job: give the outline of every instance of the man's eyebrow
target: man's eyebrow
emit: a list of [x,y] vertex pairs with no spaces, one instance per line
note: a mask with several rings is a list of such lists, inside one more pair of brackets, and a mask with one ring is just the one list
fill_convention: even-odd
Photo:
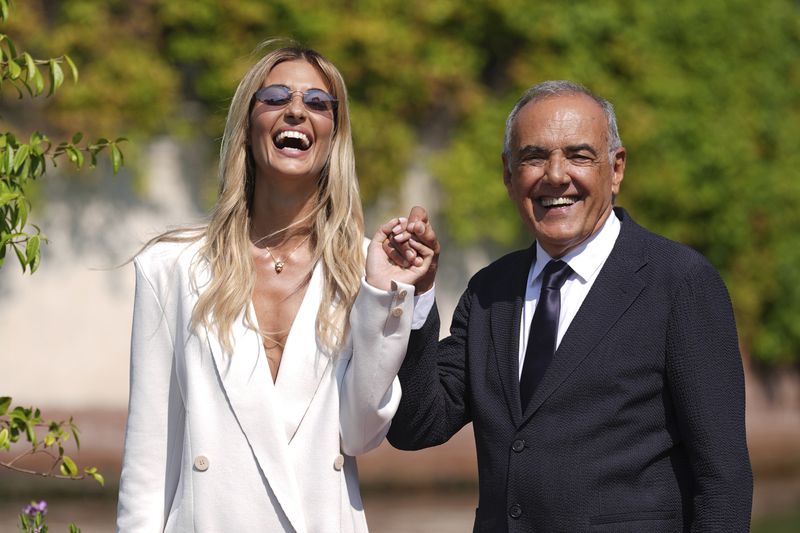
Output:
[[566,146],[563,150],[566,153],[575,153],[583,151],[589,151],[593,156],[597,156],[597,152],[593,146],[584,142],[583,144],[573,145]]
[[518,156],[542,156],[540,155],[548,156],[551,151],[546,148],[539,145],[527,145],[518,149]]

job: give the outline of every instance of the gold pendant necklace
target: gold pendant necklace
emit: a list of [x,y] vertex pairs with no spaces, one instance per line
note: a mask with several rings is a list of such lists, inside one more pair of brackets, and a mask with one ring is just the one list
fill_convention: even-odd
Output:
[[275,256],[271,251],[269,247],[265,245],[264,247],[267,253],[274,262],[274,268],[276,273],[280,274],[284,269],[286,262],[297,249],[310,237],[310,234],[303,238],[297,246],[293,249],[282,259]]

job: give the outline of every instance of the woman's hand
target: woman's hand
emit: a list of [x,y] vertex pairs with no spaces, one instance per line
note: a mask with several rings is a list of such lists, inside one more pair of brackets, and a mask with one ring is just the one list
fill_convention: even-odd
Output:
[[440,246],[435,233],[429,222],[425,208],[415,206],[407,218],[403,217],[395,218],[382,225],[375,234],[368,248],[366,267],[366,280],[374,287],[385,290],[391,290],[391,280],[414,284],[417,295],[430,289],[433,285],[437,269]]

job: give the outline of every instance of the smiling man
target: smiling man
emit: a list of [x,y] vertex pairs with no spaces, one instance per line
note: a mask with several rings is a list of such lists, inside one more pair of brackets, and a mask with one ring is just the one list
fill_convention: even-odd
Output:
[[625,210],[613,206],[624,176],[626,157],[611,104],[576,83],[551,80],[527,90],[507,118],[503,162],[504,185],[535,242],[530,248],[508,254],[475,274],[455,310],[449,337],[439,342],[439,317],[434,305],[423,328],[412,332],[408,353],[399,375],[404,395],[387,437],[399,449],[417,449],[440,444],[472,421],[478,457],[480,498],[473,531],[608,532],[748,532],[753,481],[745,439],[743,374],[734,319],[727,290],[715,269],[698,252],[652,233],[636,224]]

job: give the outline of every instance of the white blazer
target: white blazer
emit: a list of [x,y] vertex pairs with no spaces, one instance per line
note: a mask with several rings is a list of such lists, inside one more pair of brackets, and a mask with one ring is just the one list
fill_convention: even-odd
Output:
[[[379,291],[364,282],[351,313],[351,334],[345,350],[331,356],[319,346],[315,333],[315,320],[322,293],[322,266],[316,266],[286,343],[277,381],[273,383],[259,333],[244,324],[244,312],[233,326],[234,352],[226,355],[217,336],[204,328],[190,329],[190,318],[199,293],[190,277],[199,244],[158,243],[135,258],[136,286],[131,347],[130,399],[119,498],[117,529],[122,532],[365,532],[367,528],[358,485],[355,456],[378,446],[385,436],[400,399],[400,386],[396,376],[406,351],[414,303],[412,286],[398,283],[394,292]],[[197,271],[200,289],[208,277],[206,265],[201,262]]]

